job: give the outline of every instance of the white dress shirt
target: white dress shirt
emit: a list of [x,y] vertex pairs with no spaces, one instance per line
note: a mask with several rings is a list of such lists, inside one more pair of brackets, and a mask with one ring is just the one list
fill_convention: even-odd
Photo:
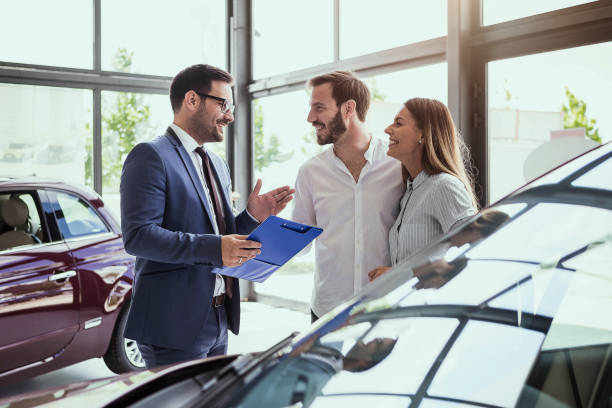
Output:
[[[194,138],[192,137],[185,131],[174,123],[173,122],[170,126],[176,134],[189,155],[199,176],[200,181],[203,187],[208,204],[213,216],[216,220],[213,201],[205,180],[202,159],[196,151],[196,148],[201,147],[205,149],[203,146],[198,145]],[[217,296],[225,293],[225,282],[221,275],[216,274],[216,278],[214,292],[213,296]],[[219,234],[218,226],[216,222],[212,222],[215,234]],[[211,178],[214,179],[211,174]]]
[[315,240],[315,253],[316,263],[311,306],[316,316],[321,316],[352,296],[368,283],[367,273],[375,267],[390,264],[388,241],[389,229],[395,220],[399,210],[399,201],[405,189],[403,181],[400,162],[387,156],[387,145],[381,138],[373,137],[364,155],[366,161],[357,183],[345,165],[335,154],[331,146],[302,165],[297,176],[294,199],[293,220],[322,228],[324,232]]

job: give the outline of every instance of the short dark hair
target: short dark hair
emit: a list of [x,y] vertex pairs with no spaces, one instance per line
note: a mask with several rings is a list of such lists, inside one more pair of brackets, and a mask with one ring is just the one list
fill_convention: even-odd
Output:
[[330,83],[332,87],[332,96],[338,107],[348,100],[353,99],[356,103],[356,110],[359,119],[364,122],[369,108],[371,95],[369,90],[365,83],[357,77],[354,73],[347,71],[336,71],[325,74],[312,78],[308,83],[310,87],[322,85],[326,83]]
[[170,88],[170,100],[173,112],[177,113],[182,104],[185,94],[190,90],[206,93],[210,92],[212,80],[217,80],[232,84],[234,79],[229,73],[219,68],[205,64],[196,64],[181,70],[173,79]]

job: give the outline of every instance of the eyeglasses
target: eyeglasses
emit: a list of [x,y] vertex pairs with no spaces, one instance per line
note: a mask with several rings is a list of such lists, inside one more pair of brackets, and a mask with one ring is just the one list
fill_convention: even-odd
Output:
[[208,97],[209,98],[222,102],[221,108],[221,112],[225,114],[229,112],[233,113],[235,108],[235,106],[226,99],[212,95],[201,93],[197,91],[194,90],[195,93],[204,98]]

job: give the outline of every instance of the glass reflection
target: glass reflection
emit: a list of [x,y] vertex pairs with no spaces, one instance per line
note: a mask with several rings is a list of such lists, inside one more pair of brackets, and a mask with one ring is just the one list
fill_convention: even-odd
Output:
[[[364,397],[375,397],[377,393],[406,398],[407,394],[415,393],[459,322],[455,319],[422,318],[381,320],[374,323],[353,323],[354,315],[332,333],[322,335],[318,333],[295,346],[285,359],[270,369],[238,405],[242,407],[259,406],[279,407],[299,403],[304,407],[324,405],[333,400],[327,398],[357,393]],[[415,362],[407,372],[405,365],[406,361]]]

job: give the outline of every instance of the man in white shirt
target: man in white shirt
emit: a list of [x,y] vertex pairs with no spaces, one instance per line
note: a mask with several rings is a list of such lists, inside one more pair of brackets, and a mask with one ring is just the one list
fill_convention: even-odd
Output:
[[312,90],[308,120],[315,127],[318,144],[332,146],[306,162],[300,169],[296,180],[293,216],[295,221],[321,227],[325,231],[315,240],[315,252],[316,264],[311,305],[312,322],[355,294],[368,283],[367,273],[375,266],[389,264],[388,233],[398,214],[399,201],[405,189],[400,162],[387,156],[387,145],[383,140],[368,133],[365,121],[370,102],[370,93],[366,85],[351,72],[337,71],[310,79],[309,84]]

